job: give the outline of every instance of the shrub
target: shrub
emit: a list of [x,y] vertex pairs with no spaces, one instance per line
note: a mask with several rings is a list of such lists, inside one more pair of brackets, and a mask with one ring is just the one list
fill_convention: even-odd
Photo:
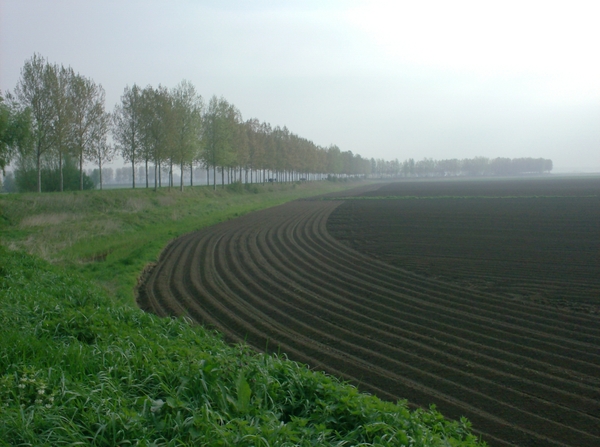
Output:
[[[19,192],[33,192],[37,191],[37,168],[28,164],[27,165],[21,164],[15,172],[15,182]],[[63,167],[63,187],[65,191],[74,191],[80,189],[80,173],[78,167],[71,157],[65,157]],[[41,169],[42,187],[42,192],[54,192],[60,190],[60,169],[56,166],[46,166]],[[88,175],[84,171],[83,176],[83,190],[94,189],[95,185]]]
[[238,181],[231,183],[226,186],[227,190],[236,193],[240,193],[240,194],[244,192],[244,188],[242,183],[240,182],[242,181]]

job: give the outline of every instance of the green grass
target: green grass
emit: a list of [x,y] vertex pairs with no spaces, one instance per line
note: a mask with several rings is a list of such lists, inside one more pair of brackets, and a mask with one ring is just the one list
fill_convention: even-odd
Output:
[[468,421],[453,422],[445,420],[435,409],[410,411],[404,402],[393,404],[358,392],[355,388],[281,357],[256,354],[247,347],[227,345],[219,335],[182,319],[160,318],[140,311],[133,304],[133,286],[145,264],[155,260],[163,246],[172,238],[196,228],[305,195],[334,191],[339,185],[266,186],[264,193],[212,192],[205,188],[192,188],[182,194],[172,191],[115,191],[36,195],[2,196],[0,266],[0,446],[182,446],[187,445],[260,446],[369,445],[392,446],[482,446],[470,433]]

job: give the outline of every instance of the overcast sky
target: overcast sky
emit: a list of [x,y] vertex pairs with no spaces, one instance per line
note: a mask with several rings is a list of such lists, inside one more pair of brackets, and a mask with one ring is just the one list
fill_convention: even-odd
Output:
[[556,170],[600,170],[600,1],[341,1],[59,0],[0,0],[0,91],[15,89],[24,62],[38,52],[52,63],[63,64],[101,84],[106,91],[107,109],[111,111],[127,84],[174,86],[183,79],[190,80],[205,99],[221,95],[240,109],[244,119],[254,118],[287,128],[323,147],[332,144],[366,157],[404,160],[408,158],[535,157],[552,158]]

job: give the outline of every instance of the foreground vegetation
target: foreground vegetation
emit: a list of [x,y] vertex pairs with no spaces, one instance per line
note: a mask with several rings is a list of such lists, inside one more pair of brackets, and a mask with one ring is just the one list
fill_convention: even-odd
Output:
[[[2,244],[20,251],[0,247],[0,414],[0,445],[337,445],[479,446],[466,421],[450,422],[433,409],[409,411],[405,403],[393,404],[362,393],[332,378],[276,356],[259,355],[242,346],[228,346],[218,335],[182,320],[162,319],[142,312],[133,305],[133,286],[145,264],[155,259],[168,240],[184,232],[263,207],[307,195],[340,189],[342,185],[267,186],[263,191],[224,190],[215,193],[205,188],[193,188],[182,194],[168,191],[114,191],[37,195],[1,196]],[[26,254],[22,250],[38,253],[37,257]]]

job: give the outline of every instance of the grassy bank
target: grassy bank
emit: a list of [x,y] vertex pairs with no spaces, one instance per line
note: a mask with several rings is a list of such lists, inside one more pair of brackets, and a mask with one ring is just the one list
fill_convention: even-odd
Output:
[[273,206],[295,199],[349,188],[357,185],[353,183],[317,182],[319,183],[255,185],[248,189],[235,185],[214,191],[208,187],[186,188],[183,193],[175,189],[162,188],[157,191],[151,189],[92,191],[43,194],[16,194],[0,196],[0,243],[11,249],[24,251],[77,272],[107,288],[112,296],[132,303],[134,285],[145,265],[156,260],[163,247],[172,239],[183,234],[256,210]]
[[314,185],[278,185],[251,192],[191,188],[183,193],[172,191],[119,190],[61,194],[1,196],[0,311],[0,445],[180,446],[185,445],[277,446],[312,445],[479,446],[465,422],[448,422],[436,411],[409,411],[404,403],[392,404],[360,393],[330,377],[276,356],[258,355],[241,346],[227,346],[218,335],[181,320],[159,318],[142,312],[133,305],[133,286],[145,264],[155,261],[163,246],[173,237],[250,211],[308,195],[334,191],[343,185],[322,184]]

